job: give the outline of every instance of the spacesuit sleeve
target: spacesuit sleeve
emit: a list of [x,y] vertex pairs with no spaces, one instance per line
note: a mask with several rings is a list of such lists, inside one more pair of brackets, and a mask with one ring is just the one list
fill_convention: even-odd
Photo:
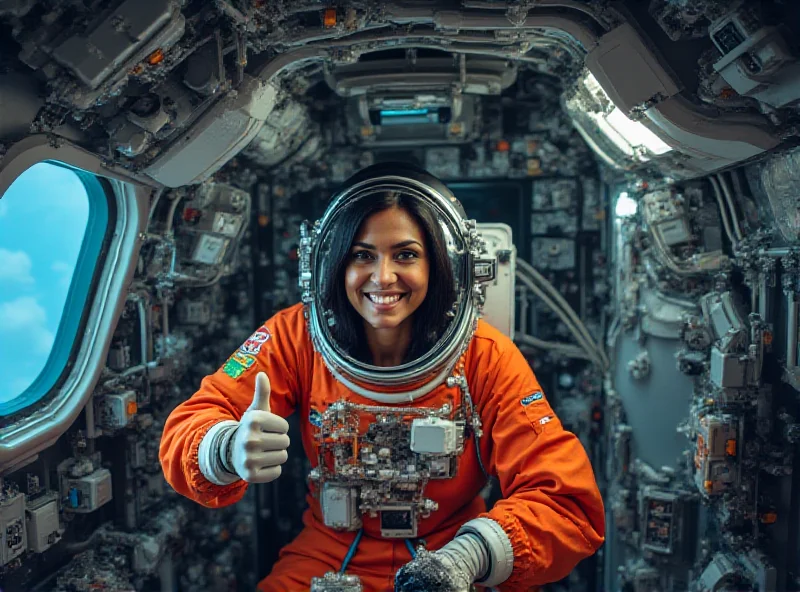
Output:
[[308,341],[304,328],[302,314],[291,314],[284,311],[277,314],[254,332],[224,363],[215,373],[204,378],[197,392],[174,409],[166,420],[161,440],[159,456],[166,481],[179,493],[208,507],[221,507],[235,503],[243,497],[248,483],[239,480],[227,485],[216,485],[205,477],[199,467],[198,449],[203,438],[212,426],[222,421],[239,420],[253,400],[256,374],[261,371],[268,373],[271,389],[271,411],[283,417],[291,414],[301,388],[301,376],[308,361],[304,347]]
[[474,401],[482,420],[484,434],[481,440],[482,456],[489,472],[498,478],[503,497],[483,518],[484,533],[496,531],[493,558],[499,569],[511,573],[498,587],[501,592],[527,591],[532,586],[554,582],[568,575],[578,562],[594,553],[604,541],[604,508],[589,459],[577,437],[564,429],[549,404],[528,363],[512,341],[490,340],[473,365],[470,381]]

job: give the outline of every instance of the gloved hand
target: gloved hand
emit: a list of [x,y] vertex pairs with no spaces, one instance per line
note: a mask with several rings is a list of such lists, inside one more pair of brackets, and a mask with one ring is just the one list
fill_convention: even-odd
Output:
[[253,402],[242,417],[232,436],[227,439],[228,447],[224,462],[226,470],[232,470],[245,481],[252,483],[266,483],[277,479],[281,473],[281,466],[288,458],[287,448],[291,442],[287,434],[289,426],[286,420],[270,411],[270,383],[266,373],[260,371],[256,377]]
[[480,536],[470,533],[457,536],[440,550],[428,553],[425,549],[418,550],[416,557],[397,572],[395,579],[395,592],[469,592],[474,581],[483,576],[487,569],[489,558],[487,549]]

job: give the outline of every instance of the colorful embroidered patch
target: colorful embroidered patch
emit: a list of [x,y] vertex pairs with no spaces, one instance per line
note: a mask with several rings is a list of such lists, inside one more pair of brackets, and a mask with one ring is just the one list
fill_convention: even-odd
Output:
[[224,373],[235,379],[239,378],[243,373],[255,363],[255,358],[251,355],[245,354],[240,351],[237,351],[227,360],[222,369]]
[[319,428],[323,427],[322,426],[322,414],[317,410],[312,408],[309,412],[309,423]]
[[543,392],[536,392],[521,399],[521,405],[526,406],[532,403],[543,399]]
[[251,367],[255,362],[255,357],[252,355],[245,354],[237,350],[230,358],[235,360],[246,368]]
[[240,347],[241,352],[248,354],[258,354],[262,346],[270,339],[271,335],[266,327],[261,327],[252,334]]
[[222,369],[224,373],[232,378],[237,379],[244,373],[247,368],[232,357],[227,360]]

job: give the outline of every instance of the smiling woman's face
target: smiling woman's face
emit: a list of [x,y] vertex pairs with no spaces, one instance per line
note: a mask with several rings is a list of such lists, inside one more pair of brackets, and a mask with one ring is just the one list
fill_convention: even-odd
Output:
[[426,297],[429,277],[429,262],[424,233],[417,221],[404,209],[394,207],[374,214],[365,219],[358,231],[350,251],[349,262],[345,271],[345,290],[349,301],[368,326],[377,330],[396,329],[408,321]]

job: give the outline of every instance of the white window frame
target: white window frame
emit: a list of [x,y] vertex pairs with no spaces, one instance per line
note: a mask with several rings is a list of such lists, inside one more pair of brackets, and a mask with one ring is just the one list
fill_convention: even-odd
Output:
[[14,422],[0,428],[0,474],[15,470],[35,460],[41,451],[53,445],[73,424],[90,400],[103,368],[117,323],[124,307],[129,285],[132,281],[147,223],[150,199],[156,187],[129,176],[125,172],[107,169],[100,158],[62,139],[53,140],[46,135],[33,135],[11,146],[0,162],[0,197],[4,194],[14,181],[31,166],[44,161],[57,161],[105,179],[111,184],[112,194],[107,197],[115,202],[116,220],[98,277],[97,283],[87,302],[88,316],[82,333],[74,337],[80,341],[69,373],[62,382],[39,402],[13,416]]

